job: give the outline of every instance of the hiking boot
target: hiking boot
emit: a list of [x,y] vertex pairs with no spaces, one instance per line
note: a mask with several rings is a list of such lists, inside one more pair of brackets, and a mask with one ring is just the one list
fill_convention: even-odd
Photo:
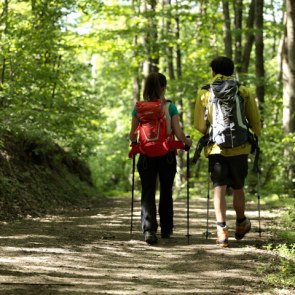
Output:
[[247,218],[241,223],[236,223],[236,227],[235,238],[237,240],[242,240],[245,235],[245,234],[249,232],[251,228],[251,223],[249,219]]
[[169,239],[173,232],[172,230],[167,230],[169,231],[161,231],[161,238],[165,239]]
[[216,244],[221,246],[222,247],[227,247],[229,246],[228,239],[229,234],[228,233],[228,228],[226,225],[225,227],[217,226],[217,235]]
[[158,241],[156,234],[154,231],[145,231],[144,235],[145,237],[145,242],[151,245],[154,244],[156,244]]

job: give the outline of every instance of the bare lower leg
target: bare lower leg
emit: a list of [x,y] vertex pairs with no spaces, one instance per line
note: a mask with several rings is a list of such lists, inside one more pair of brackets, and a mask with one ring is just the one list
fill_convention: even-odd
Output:
[[233,206],[236,212],[236,215],[237,219],[243,219],[241,218],[245,217],[245,196],[243,188],[241,189],[237,189],[233,190]]
[[217,222],[226,222],[226,199],[225,201],[226,186],[218,186],[214,188],[214,204],[216,219]]

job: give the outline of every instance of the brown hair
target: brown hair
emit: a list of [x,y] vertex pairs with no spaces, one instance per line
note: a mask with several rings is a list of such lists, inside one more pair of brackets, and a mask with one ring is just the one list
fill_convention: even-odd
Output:
[[163,91],[159,80],[159,76],[158,73],[150,73],[146,79],[143,93],[143,97],[145,101],[153,101],[161,98],[162,91]]

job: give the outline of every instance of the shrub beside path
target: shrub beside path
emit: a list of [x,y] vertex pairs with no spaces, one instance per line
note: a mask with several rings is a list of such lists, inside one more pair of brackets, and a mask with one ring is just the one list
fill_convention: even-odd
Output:
[[135,201],[133,234],[130,239],[130,199],[124,198],[103,199],[98,207],[66,211],[40,218],[29,218],[11,223],[1,223],[0,248],[0,295],[35,295],[132,294],[216,294],[220,295],[231,294],[295,294],[294,290],[283,290],[266,284],[263,280],[263,274],[257,270],[266,269],[270,254],[261,247],[271,238],[270,221],[277,216],[275,211],[262,210],[261,214],[263,231],[261,239],[257,231],[257,213],[255,204],[249,204],[253,211],[249,211],[248,216],[252,219],[253,229],[242,241],[234,241],[234,211],[228,210],[231,248],[225,249],[218,248],[215,244],[214,212],[210,209],[209,230],[213,233],[207,241],[203,234],[206,228],[206,199],[194,199],[190,201],[190,234],[189,245],[187,240],[186,205],[185,200],[175,200],[175,230],[172,238],[168,240],[159,239],[159,243],[154,246],[147,245],[140,230],[140,205],[138,200]]

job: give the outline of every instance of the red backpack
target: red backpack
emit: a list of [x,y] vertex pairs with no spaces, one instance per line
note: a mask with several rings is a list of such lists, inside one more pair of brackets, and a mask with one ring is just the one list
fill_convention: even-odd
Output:
[[184,147],[183,143],[179,141],[175,141],[171,126],[171,118],[169,114],[169,109],[170,101],[162,99],[159,99],[151,102],[141,101],[136,103],[136,108],[137,118],[139,122],[139,126],[135,131],[135,133],[138,133],[138,142],[136,145],[132,144],[132,149],[129,154],[131,158],[133,154],[140,153],[146,155],[150,157],[154,157],[166,155],[170,150],[175,150],[181,148],[183,149]]

